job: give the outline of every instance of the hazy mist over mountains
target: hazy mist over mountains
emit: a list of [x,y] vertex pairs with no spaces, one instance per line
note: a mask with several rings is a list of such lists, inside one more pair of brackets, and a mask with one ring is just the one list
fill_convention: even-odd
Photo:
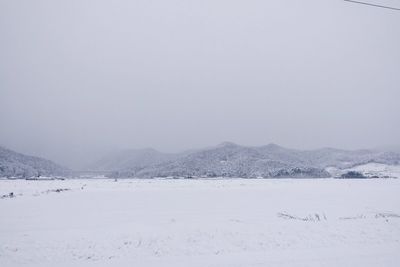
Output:
[[399,145],[400,83],[400,40],[398,28],[400,17],[396,12],[350,4],[343,1],[191,1],[94,1],[52,1],[48,0],[24,1],[0,1],[0,145],[22,153],[44,157],[73,168],[82,168],[110,152],[133,148],[152,147],[162,152],[173,153],[192,148],[201,148],[227,140],[248,146],[261,146],[271,142],[298,149],[317,149],[323,147],[350,149],[374,148],[389,145]]

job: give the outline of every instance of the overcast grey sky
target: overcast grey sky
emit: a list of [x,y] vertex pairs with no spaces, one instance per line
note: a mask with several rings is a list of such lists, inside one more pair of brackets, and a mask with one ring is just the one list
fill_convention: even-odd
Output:
[[[365,148],[400,143],[400,12],[353,4],[339,0],[214,1],[150,1],[112,1],[0,0],[0,145],[22,152],[47,157],[72,167],[112,149],[153,147],[167,152],[216,144],[227,140],[246,145],[260,145],[272,142],[295,148],[337,147],[342,148]],[[400,5],[399,1],[374,1],[374,3]]]

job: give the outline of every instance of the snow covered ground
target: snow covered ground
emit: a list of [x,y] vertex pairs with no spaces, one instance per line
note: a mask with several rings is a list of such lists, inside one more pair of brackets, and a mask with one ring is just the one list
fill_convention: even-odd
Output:
[[[15,266],[177,266],[215,267],[264,266],[400,266],[400,179],[242,179],[218,180],[119,180],[93,179],[89,180],[61,180],[50,181],[0,180],[0,242],[0,267]],[[14,194],[13,198],[8,197],[10,192]]]

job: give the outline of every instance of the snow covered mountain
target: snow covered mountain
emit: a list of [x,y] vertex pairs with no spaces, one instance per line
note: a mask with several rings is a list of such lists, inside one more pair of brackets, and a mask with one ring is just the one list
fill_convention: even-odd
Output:
[[63,175],[68,171],[64,168],[49,160],[37,157],[25,155],[5,148],[0,146],[0,177],[35,177],[44,176]]
[[288,149],[274,144],[258,147],[248,147],[226,142],[217,146],[182,154],[165,154],[152,150],[148,153],[134,153],[135,157],[128,157],[129,160],[113,159],[110,163],[120,161],[122,168],[118,168],[118,164],[111,164],[114,168],[113,177],[228,177],[329,177],[333,175],[327,171],[329,168],[346,169],[371,162],[392,165],[400,165],[400,154],[392,152],[384,152],[369,150],[359,150],[351,151],[327,148],[315,150],[302,150]]

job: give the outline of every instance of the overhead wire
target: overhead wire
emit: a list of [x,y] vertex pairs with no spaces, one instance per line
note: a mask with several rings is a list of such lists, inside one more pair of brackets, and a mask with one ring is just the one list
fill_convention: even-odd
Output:
[[365,2],[350,0],[344,0],[344,1],[353,3],[358,4],[366,5],[375,7],[389,9],[393,10],[400,11],[400,8],[393,7],[389,6],[374,4],[373,3]]

